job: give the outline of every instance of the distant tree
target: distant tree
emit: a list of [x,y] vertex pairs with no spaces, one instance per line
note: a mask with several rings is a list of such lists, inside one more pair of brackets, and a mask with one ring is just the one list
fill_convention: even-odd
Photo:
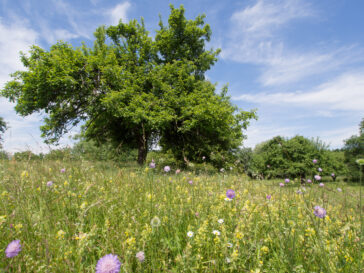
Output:
[[344,149],[345,161],[349,170],[348,174],[351,180],[356,181],[358,181],[360,176],[359,167],[359,166],[356,162],[356,160],[360,158],[364,158],[364,118],[363,118],[359,125],[359,135],[354,135],[352,136],[348,139],[344,141],[345,145],[343,149]]
[[7,128],[7,124],[6,123],[2,117],[0,117],[0,149],[2,146],[1,142],[3,141],[3,135],[5,132]]
[[[253,157],[251,169],[251,173],[263,175],[266,178],[311,178],[313,174],[318,174],[318,169],[319,167],[323,169],[322,174],[327,175],[334,173],[338,175],[346,174],[345,165],[337,159],[340,158],[340,155],[329,150],[328,151],[328,146],[318,139],[308,139],[302,136],[298,136],[288,139],[278,136],[255,147],[253,154]],[[318,164],[313,164],[313,159],[318,160]]]
[[99,143],[111,143],[114,148],[122,146],[132,149],[138,149],[138,164],[144,164],[149,148],[158,141],[163,148],[172,150],[175,157],[186,162],[204,154],[210,159],[212,153],[224,156],[232,150],[240,145],[243,139],[242,129],[246,129],[249,119],[255,117],[254,112],[245,112],[232,105],[224,87],[222,94],[215,94],[215,85],[206,80],[204,74],[216,61],[219,50],[206,50],[205,45],[211,34],[211,30],[203,21],[204,16],[199,16],[194,20],[186,20],[183,6],[176,10],[172,5],[167,27],[160,22],[160,28],[154,40],[146,30],[142,19],[141,24],[135,20],[108,27],[99,27],[95,33],[96,40],[92,48],[83,47],[75,48],[65,42],[59,42],[51,47],[49,51],[33,45],[28,56],[22,54],[21,59],[26,71],[18,71],[12,74],[13,80],[7,83],[1,94],[16,104],[15,110],[24,117],[35,112],[44,111],[47,115],[41,128],[43,137],[49,142],[55,142],[72,127],[84,121],[83,133],[86,139],[92,139]]

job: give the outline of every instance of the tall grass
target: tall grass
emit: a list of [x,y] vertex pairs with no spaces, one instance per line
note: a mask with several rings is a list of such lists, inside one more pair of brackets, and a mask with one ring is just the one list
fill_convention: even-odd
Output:
[[[151,169],[121,168],[114,164],[106,162],[67,162],[47,161],[37,162],[1,162],[0,179],[0,249],[3,253],[0,259],[0,269],[12,272],[95,272],[96,261],[108,253],[117,254],[122,264],[121,272],[357,272],[362,255],[358,255],[360,244],[359,190],[357,186],[340,183],[326,183],[322,189],[316,184],[306,187],[302,194],[295,193],[302,186],[293,182],[279,188],[280,181],[251,181],[245,177],[229,173],[210,175],[187,173],[165,173]],[[15,239],[21,240],[22,249],[18,256],[6,259],[4,252],[8,244]],[[321,220],[312,213],[315,205],[324,206],[328,215]],[[145,262],[140,262],[135,256],[138,251],[145,251]],[[236,197],[230,201],[225,194],[228,189],[236,191]],[[157,216],[161,222],[159,226],[153,226],[150,221]],[[195,233],[191,238],[186,235],[188,231]],[[47,186],[48,181],[54,181],[53,186]],[[213,235],[214,230],[220,231],[220,235]],[[273,196],[270,200],[265,197],[269,194]],[[65,173],[59,172],[64,167]]]

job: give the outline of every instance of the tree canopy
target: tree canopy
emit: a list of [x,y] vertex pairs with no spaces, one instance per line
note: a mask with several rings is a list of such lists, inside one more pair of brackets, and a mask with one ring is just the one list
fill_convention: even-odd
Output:
[[148,151],[153,143],[158,143],[165,149],[171,150],[177,159],[186,162],[202,156],[212,159],[215,153],[225,153],[241,145],[244,136],[242,130],[246,128],[250,119],[256,117],[253,111],[244,111],[231,104],[226,86],[220,94],[216,94],[216,85],[205,79],[205,72],[215,64],[219,50],[206,50],[206,42],[210,40],[211,32],[209,25],[205,24],[203,14],[192,20],[185,19],[183,6],[176,8],[172,6],[167,26],[160,20],[159,27],[154,38],[150,37],[142,19],[140,23],[135,20],[109,27],[101,26],[95,32],[96,41],[91,49],[84,45],[76,48],[69,44],[61,41],[52,46],[48,51],[36,46],[32,47],[28,55],[21,53],[21,59],[26,69],[12,74],[13,80],[7,83],[1,94],[16,104],[15,111],[24,116],[43,110],[47,115],[41,128],[43,137],[49,142],[54,143],[73,126],[83,122],[83,131],[86,138],[102,143],[109,142],[115,147],[123,146],[138,149],[138,163],[143,164]]

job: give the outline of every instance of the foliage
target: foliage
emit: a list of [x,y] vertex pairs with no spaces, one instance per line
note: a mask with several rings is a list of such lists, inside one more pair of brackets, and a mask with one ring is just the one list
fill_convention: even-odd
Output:
[[345,145],[343,149],[345,154],[345,163],[346,163],[349,170],[348,174],[351,179],[355,181],[359,181],[360,175],[360,168],[359,166],[356,162],[357,159],[364,158],[364,118],[363,118],[359,126],[359,134],[358,136],[354,135],[349,138],[350,139],[345,140]]
[[[304,194],[297,194],[297,190],[303,190],[298,183],[291,183],[284,187],[279,187],[279,181],[268,181],[252,182],[239,175],[233,175],[227,172],[208,176],[182,172],[176,175],[174,169],[167,173],[154,169],[137,169],[121,168],[109,162],[61,161],[42,161],[18,162],[6,161],[1,165],[0,180],[0,245],[4,255],[0,262],[0,270],[6,272],[94,272],[98,259],[110,253],[117,255],[122,265],[121,272],[322,272],[332,273],[341,272],[360,272],[360,226],[358,185],[351,185],[344,183],[331,183],[320,188],[316,183],[306,186]],[[6,259],[4,251],[9,243],[15,239],[20,240],[21,250],[16,257]],[[314,215],[314,206],[322,206],[328,215],[322,220]],[[234,189],[236,195],[234,199],[227,199],[226,194],[227,189]],[[144,262],[138,261],[136,254],[142,250],[145,254]],[[192,238],[187,235],[188,231],[193,231]],[[157,216],[160,221],[150,221]],[[272,199],[265,198],[268,193]]]
[[34,152],[27,150],[29,151],[15,152],[13,156],[14,160],[19,161],[23,161],[38,160],[43,159],[43,155],[41,154],[38,155],[33,153]]
[[6,123],[2,117],[0,117],[0,148],[2,147],[1,144],[1,143],[3,139],[3,135],[5,132],[7,128],[7,124]]
[[[310,140],[302,136],[296,136],[290,139],[277,136],[268,141],[261,143],[255,147],[251,167],[249,172],[251,176],[255,176],[260,175],[266,178],[312,178],[313,174],[318,174],[318,168],[322,168],[323,172],[319,175],[330,175],[334,172],[336,176],[346,174],[346,169],[342,161],[343,153],[330,151],[327,146],[318,139],[312,139]],[[312,159],[316,159],[318,163],[314,164]]]
[[[15,111],[24,116],[44,110],[47,116],[41,129],[47,142],[55,142],[74,125],[84,122],[83,131],[85,137],[98,143],[109,143],[115,148],[123,146],[132,149],[138,149],[138,164],[144,164],[149,149],[158,142],[166,150],[171,150],[176,159],[186,163],[204,155],[217,166],[224,164],[220,159],[239,146],[244,138],[242,130],[247,128],[250,118],[255,118],[254,112],[245,112],[231,104],[225,87],[220,95],[215,93],[215,85],[205,79],[204,73],[217,61],[218,50],[206,50],[205,47],[211,36],[210,27],[204,23],[204,16],[199,16],[194,20],[186,20],[183,6],[176,10],[172,5],[167,27],[161,21],[154,40],[146,30],[142,19],[140,24],[135,20],[108,27],[100,26],[95,33],[96,40],[92,49],[85,46],[74,48],[69,43],[58,42],[47,51],[37,46],[32,47],[28,56],[22,54],[21,59],[26,71],[18,71],[12,74],[13,80],[7,83],[1,94],[16,104]],[[212,153],[219,156],[214,160]]]

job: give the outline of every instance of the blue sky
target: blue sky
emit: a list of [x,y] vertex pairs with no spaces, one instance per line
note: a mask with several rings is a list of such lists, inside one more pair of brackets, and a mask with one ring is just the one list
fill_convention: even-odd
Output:
[[[308,137],[318,137],[332,148],[341,148],[344,139],[358,133],[358,125],[364,115],[364,18],[361,14],[364,9],[364,1],[327,0],[315,1],[302,0],[196,1],[156,1],[46,0],[37,1],[33,0],[0,0],[0,88],[10,79],[9,74],[22,68],[19,59],[19,51],[26,52],[33,43],[47,49],[58,40],[68,41],[75,46],[80,46],[82,41],[89,45],[93,44],[93,31],[100,25],[114,25],[121,19],[126,21],[143,17],[151,35],[158,27],[159,13],[167,23],[170,3],[177,7],[183,4],[186,10],[186,17],[192,19],[203,12],[206,16],[206,22],[212,27],[212,38],[207,47],[222,48],[218,63],[206,74],[210,80],[218,83],[218,87],[228,83],[230,96],[235,104],[244,109],[257,109],[258,119],[251,124],[246,133],[248,137],[243,146],[251,147],[260,142],[277,135],[291,137],[298,134]],[[43,144],[39,129],[42,118],[42,114],[34,114],[24,118],[16,115],[13,109],[14,105],[0,97],[0,115],[8,122],[9,128],[5,134],[3,146],[9,153],[30,149],[36,152],[47,152],[50,147]],[[60,141],[61,145],[72,145],[68,134]],[[77,133],[76,128],[70,135]]]

